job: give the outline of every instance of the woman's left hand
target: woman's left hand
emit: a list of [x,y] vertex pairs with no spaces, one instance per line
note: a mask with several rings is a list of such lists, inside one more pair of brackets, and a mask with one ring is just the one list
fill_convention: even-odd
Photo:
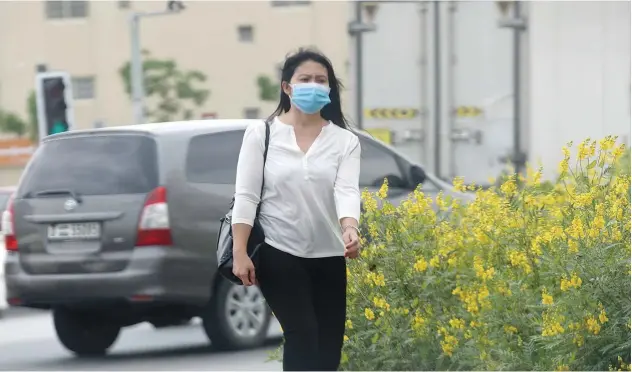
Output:
[[353,259],[359,257],[360,245],[358,235],[354,228],[347,228],[343,233],[343,240],[345,244],[345,251],[344,256],[347,258],[351,258]]

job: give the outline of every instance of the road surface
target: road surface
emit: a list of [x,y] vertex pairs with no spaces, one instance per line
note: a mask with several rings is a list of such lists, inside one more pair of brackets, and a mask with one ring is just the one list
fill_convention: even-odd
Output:
[[280,371],[282,366],[277,362],[266,362],[270,354],[279,344],[281,332],[277,322],[273,321],[270,328],[270,341],[264,348],[237,352],[217,352],[210,347],[197,318],[191,325],[156,330],[151,325],[143,324],[124,329],[108,355],[104,357],[93,359],[80,359],[73,356],[60,345],[56,338],[49,313],[27,312],[8,315],[0,321],[0,370],[24,371],[29,370],[91,370],[95,371],[130,370],[143,371],[180,370],[197,371],[214,370],[255,371]]

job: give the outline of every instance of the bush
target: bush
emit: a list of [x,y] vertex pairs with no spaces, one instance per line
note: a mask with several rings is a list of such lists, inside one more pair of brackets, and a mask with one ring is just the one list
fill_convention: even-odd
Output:
[[[626,149],[615,145],[616,138],[608,137],[599,142],[586,140],[577,147],[577,158],[571,163],[570,149],[565,147],[558,180],[552,186],[542,186],[541,171],[530,171],[523,187],[517,188],[516,177],[508,177],[498,189],[476,190],[476,200],[467,204],[439,195],[434,201],[418,189],[398,207],[385,201],[388,190],[386,183],[378,193],[363,192],[364,211],[363,222],[368,242],[359,259],[349,263],[348,316],[342,364],[344,370],[587,370],[630,369],[630,175],[616,172],[614,166]],[[453,184],[458,191],[466,189],[461,178]]]

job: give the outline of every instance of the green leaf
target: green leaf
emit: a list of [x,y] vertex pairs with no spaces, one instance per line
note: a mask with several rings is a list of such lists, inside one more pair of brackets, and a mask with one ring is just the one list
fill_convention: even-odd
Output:
[[375,333],[373,337],[372,336],[371,341],[374,345],[379,339],[379,333]]
[[[153,57],[149,51],[144,50],[142,63],[144,87],[146,98],[146,108],[147,116],[155,121],[170,121],[179,118],[189,119],[193,118],[194,112],[193,107],[202,107],[210,95],[210,91],[203,85],[207,80],[207,76],[203,72],[196,70],[182,70],[174,59],[160,59]],[[125,92],[131,97],[131,67],[130,62],[126,62],[119,69],[119,74],[122,80]]]

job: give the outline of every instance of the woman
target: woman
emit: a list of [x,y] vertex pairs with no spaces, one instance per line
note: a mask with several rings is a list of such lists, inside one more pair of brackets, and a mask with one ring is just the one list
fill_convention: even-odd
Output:
[[258,284],[266,300],[283,328],[284,342],[283,370],[337,370],[340,362],[346,315],[346,258],[356,258],[359,252],[358,223],[360,212],[359,174],[360,170],[360,144],[357,136],[350,131],[341,110],[340,86],[330,61],[320,53],[308,50],[302,50],[286,59],[282,72],[280,103],[270,119],[270,140],[264,175],[264,188],[259,219],[266,236],[266,243],[260,251],[257,272],[246,252],[246,245],[255,216],[261,190],[265,129],[264,121],[246,128],[237,168],[235,204],[233,210],[233,272],[246,285]]

